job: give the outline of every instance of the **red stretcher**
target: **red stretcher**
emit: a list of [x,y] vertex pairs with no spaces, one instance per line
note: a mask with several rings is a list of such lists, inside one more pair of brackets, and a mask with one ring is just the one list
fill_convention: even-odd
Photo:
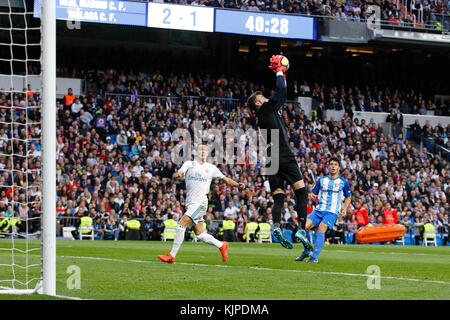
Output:
[[358,230],[356,234],[356,241],[359,243],[367,243],[384,242],[391,241],[404,236],[406,232],[406,227],[402,225],[396,224],[391,225],[383,225],[379,226],[363,227]]

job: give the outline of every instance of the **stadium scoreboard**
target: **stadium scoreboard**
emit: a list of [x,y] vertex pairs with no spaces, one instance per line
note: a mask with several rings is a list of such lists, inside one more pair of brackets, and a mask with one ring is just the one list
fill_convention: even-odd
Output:
[[173,5],[157,3],[148,3],[148,19],[147,26],[151,27],[173,29],[195,31],[214,32],[214,8],[210,7],[190,6]]
[[[56,18],[62,20],[68,20],[86,22],[91,22],[124,25],[141,26],[145,26],[147,14],[147,3],[130,1],[102,0],[56,0]],[[41,2],[46,0],[35,0],[34,5],[34,17],[39,18],[41,9]]]
[[[227,33],[282,38],[316,40],[316,18],[296,15],[255,12],[199,6],[191,6],[162,3],[108,0],[56,0],[56,18],[60,20],[66,20],[136,26],[194,31]],[[41,9],[41,0],[34,0],[34,17],[39,18]]]
[[219,32],[261,36],[278,37],[282,38],[301,39],[315,40],[315,18],[311,17],[293,15],[277,14],[261,12],[255,12],[241,11],[222,9],[216,9],[215,14],[215,32]]

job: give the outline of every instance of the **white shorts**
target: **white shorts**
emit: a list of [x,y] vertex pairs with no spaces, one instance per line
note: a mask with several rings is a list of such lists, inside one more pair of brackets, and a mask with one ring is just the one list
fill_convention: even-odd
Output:
[[191,218],[194,224],[196,224],[204,221],[204,217],[207,211],[208,204],[208,200],[196,203],[192,203],[188,205],[185,214],[186,215]]

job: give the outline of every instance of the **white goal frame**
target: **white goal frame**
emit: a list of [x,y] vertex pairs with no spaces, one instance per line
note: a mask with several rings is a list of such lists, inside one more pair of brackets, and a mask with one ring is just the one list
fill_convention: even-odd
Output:
[[56,187],[56,77],[56,0],[46,0],[42,1],[41,14],[41,45],[42,109],[41,113],[42,125],[42,200],[42,226],[43,230],[42,235],[42,290],[38,292],[48,295],[56,295]]
[[41,123],[42,164],[41,179],[42,186],[41,207],[41,228],[42,232],[41,243],[41,280],[37,282],[35,289],[19,289],[0,287],[0,294],[33,294],[37,293],[47,295],[56,296],[56,184],[56,71],[56,0],[46,0],[41,2],[41,90],[42,94]]

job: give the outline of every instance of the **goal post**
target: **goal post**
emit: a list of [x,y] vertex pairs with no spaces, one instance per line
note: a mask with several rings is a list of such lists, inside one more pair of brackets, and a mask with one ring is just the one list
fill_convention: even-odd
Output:
[[49,295],[56,295],[56,187],[56,81],[56,0],[42,1],[41,14],[41,57],[42,117],[42,225],[43,229],[42,236],[42,293]]
[[7,0],[0,3],[0,294],[30,294],[37,293],[56,296],[56,290],[56,54],[56,0],[48,0],[42,1],[40,20],[33,19],[33,7],[28,0],[17,1]]

